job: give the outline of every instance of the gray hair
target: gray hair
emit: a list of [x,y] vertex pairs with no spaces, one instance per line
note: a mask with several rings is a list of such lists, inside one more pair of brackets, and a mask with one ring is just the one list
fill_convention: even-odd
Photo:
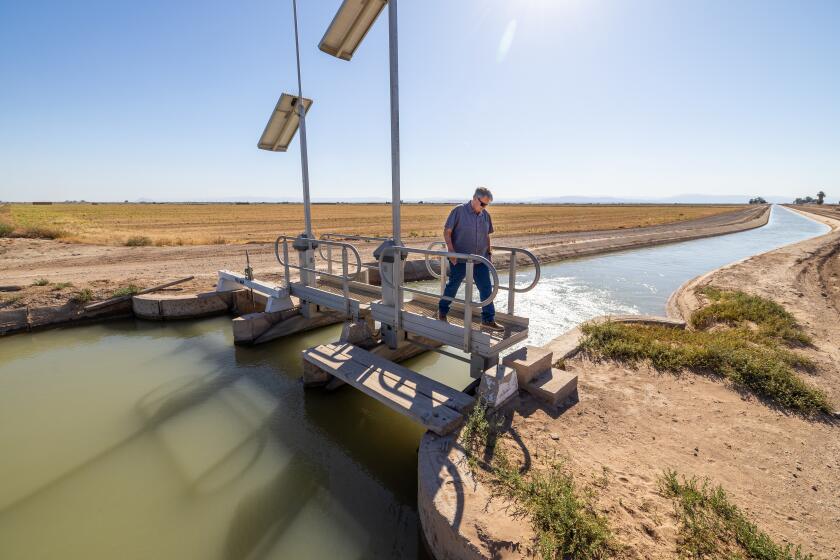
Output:
[[489,197],[492,202],[493,196],[491,192],[488,188],[484,187],[479,187],[475,189],[474,197],[478,198]]

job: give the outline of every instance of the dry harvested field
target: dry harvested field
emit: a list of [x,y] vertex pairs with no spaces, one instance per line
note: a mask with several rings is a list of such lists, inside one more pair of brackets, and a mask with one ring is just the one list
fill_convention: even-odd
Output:
[[[0,235],[5,222],[16,235],[31,237],[57,237],[66,241],[110,245],[124,245],[131,238],[148,238],[140,242],[163,246],[261,242],[272,241],[278,234],[298,234],[302,228],[303,210],[300,204],[80,204],[9,204],[0,206]],[[658,225],[708,217],[744,207],[736,205],[553,205],[497,204],[491,210],[496,229],[508,236],[576,232],[609,229],[626,229]],[[384,204],[315,204],[312,211],[315,233],[333,232],[377,236],[390,235],[391,206]],[[453,204],[405,204],[402,208],[403,236],[409,238],[439,237],[442,224]]]

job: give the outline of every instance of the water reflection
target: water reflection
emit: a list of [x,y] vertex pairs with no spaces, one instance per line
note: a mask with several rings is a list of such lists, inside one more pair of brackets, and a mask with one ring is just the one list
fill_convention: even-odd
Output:
[[[415,509],[416,448],[421,429],[352,390],[329,395],[304,395],[299,381],[300,349],[337,335],[335,329],[255,349],[234,349],[229,338],[229,319],[194,322],[188,339],[161,336],[170,325],[137,330],[128,325],[94,326],[45,334],[37,351],[16,353],[18,343],[28,346],[25,336],[5,340],[0,374],[0,446],[13,452],[0,457],[0,555],[4,558],[111,558],[284,558],[422,556]],[[82,333],[82,345],[63,344],[61,337]],[[27,406],[11,404],[11,394],[29,398]],[[63,370],[44,366],[57,362],[66,364]],[[50,389],[55,382],[61,386],[57,394]]]

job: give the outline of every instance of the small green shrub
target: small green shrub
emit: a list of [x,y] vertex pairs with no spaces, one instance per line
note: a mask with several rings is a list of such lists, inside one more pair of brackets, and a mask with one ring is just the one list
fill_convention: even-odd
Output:
[[125,246],[135,247],[140,246],[148,246],[152,244],[152,240],[146,236],[134,236],[127,239],[125,243]]
[[538,549],[543,559],[548,560],[571,558],[589,560],[612,558],[616,550],[613,536],[605,516],[598,513],[594,506],[594,496],[591,491],[579,491],[571,474],[565,471],[562,464],[555,464],[549,470],[524,476],[501,456],[495,470],[499,485],[507,495],[515,499],[530,516],[538,537]]
[[59,291],[69,287],[73,287],[73,283],[71,282],[61,282],[53,285],[52,290],[53,291]]
[[749,327],[749,323],[755,324],[760,335],[800,344],[810,344],[811,340],[796,322],[795,318],[780,305],[772,300],[747,294],[741,291],[722,290],[709,286],[698,291],[711,300],[710,304],[696,311],[691,318],[691,325],[698,329],[706,329],[716,324],[724,324],[737,327]]
[[10,237],[14,229],[11,225],[6,223],[0,222],[0,238]]
[[678,551],[683,557],[699,559],[706,558],[745,558],[751,560],[812,560],[812,555],[802,553],[800,546],[795,548],[790,544],[783,546],[777,544],[765,533],[759,530],[736,505],[732,504],[726,492],[720,485],[712,486],[709,479],[687,478],[672,470],[666,470],[659,479],[660,494],[674,500],[679,523],[680,539],[678,543]]
[[479,397],[466,420],[461,432],[461,441],[464,448],[471,467],[474,471],[478,465],[478,461],[477,457],[483,457],[489,440],[491,425],[488,415],[488,408],[486,402],[480,397]]
[[75,293],[71,300],[76,303],[87,303],[93,299],[93,293],[90,289],[86,288]]
[[[794,369],[813,370],[817,367],[810,359],[789,349],[786,345],[810,343],[809,337],[782,306],[770,300],[736,291],[726,291],[708,287],[701,291],[712,302],[693,314],[689,322],[698,330],[684,330],[658,326],[616,323],[588,324],[583,325],[582,348],[592,355],[634,363],[647,360],[657,370],[675,372],[686,369],[727,378],[738,388],[752,393],[780,407],[806,415],[832,411],[826,393],[809,385],[798,376]],[[723,328],[707,330],[714,326]]]
[[133,295],[140,291],[140,288],[133,284],[130,284],[127,286],[119,288],[113,292],[112,297],[119,297]]
[[[537,545],[542,557],[547,560],[570,558],[593,560],[611,557],[617,548],[605,517],[597,513],[594,507],[594,494],[590,491],[580,491],[576,486],[571,474],[564,470],[562,464],[557,464],[547,471],[522,474],[507,458],[502,448],[495,446],[503,422],[490,411],[483,399],[479,399],[468,417],[462,430],[460,440],[471,468],[475,469],[480,461],[492,477],[491,484],[502,494],[513,500],[522,513],[527,514],[538,539]],[[493,458],[489,466],[485,460],[491,454]]]
[[637,325],[607,322],[600,324],[587,324],[582,327],[584,336],[581,342],[582,349],[592,355],[623,361],[632,364],[648,360],[656,370],[674,372],[688,369],[701,373],[708,373],[728,379],[738,388],[746,390],[780,407],[807,415],[832,411],[826,394],[806,383],[791,369],[799,365],[813,368],[813,363],[805,357],[773,344],[757,344],[741,331],[735,329],[709,332],[703,331],[689,331],[659,326]]
[[44,278],[39,278],[32,283],[33,286],[46,286],[50,284],[49,280],[48,280]]

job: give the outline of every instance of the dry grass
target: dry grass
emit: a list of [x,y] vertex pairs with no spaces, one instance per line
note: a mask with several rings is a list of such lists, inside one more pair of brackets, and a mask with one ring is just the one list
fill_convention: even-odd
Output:
[[[168,245],[259,242],[272,241],[279,234],[298,234],[302,228],[303,212],[301,204],[55,204],[51,205],[11,204],[0,208],[0,219],[19,232],[46,230],[61,232],[64,240],[111,245],[125,244],[128,239],[143,236],[157,246]],[[495,228],[506,235],[540,234],[648,226],[706,217],[740,208],[727,205],[500,205],[491,207]],[[385,204],[315,204],[313,208],[313,227],[317,233],[333,232],[380,236],[390,235],[391,207]],[[403,235],[408,238],[439,236],[442,225],[453,204],[405,204],[402,209]]]

